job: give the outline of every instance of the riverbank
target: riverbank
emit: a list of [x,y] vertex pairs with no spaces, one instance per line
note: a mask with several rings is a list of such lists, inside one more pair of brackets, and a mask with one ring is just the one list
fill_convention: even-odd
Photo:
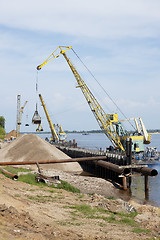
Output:
[[[72,174],[62,172],[64,171],[55,170],[55,175],[59,174],[60,179],[71,179],[70,181],[81,189],[81,193],[74,193],[66,191],[62,189],[55,189],[53,188],[36,186],[17,181],[14,181],[1,174],[0,177],[0,223],[0,239],[6,240],[14,238],[16,240],[23,239],[45,240],[50,239],[61,240],[76,240],[113,239],[117,240],[124,239],[128,240],[135,239],[139,240],[146,239],[159,239],[160,235],[160,208],[153,207],[148,205],[144,205],[138,204],[133,201],[129,202],[116,198],[117,194],[116,190],[112,184],[106,181],[105,180],[106,194],[108,191],[108,196],[105,197],[98,193],[104,183],[102,179],[83,176],[79,176]],[[92,192],[92,194],[88,194],[84,192]],[[114,191],[114,196],[110,196]]]
[[[0,174],[0,238],[5,240],[12,239],[18,240],[23,239],[37,240],[40,239],[45,240],[50,239],[61,240],[84,240],[105,239],[114,240],[124,239],[128,240],[133,239],[159,239],[160,235],[160,208],[153,207],[148,205],[143,205],[129,200],[127,192],[122,191],[122,193],[110,182],[100,178],[79,175],[79,165],[67,167],[68,163],[67,165],[59,166],[52,164],[42,166],[45,175],[50,176],[59,176],[60,180],[64,180],[80,190],[80,193],[75,193],[60,189],[38,186],[18,181],[14,181]],[[42,160],[45,158],[49,159],[54,157],[59,159],[67,157],[57,149],[38,137],[31,134],[32,135],[23,135],[10,143],[5,143],[1,150],[1,161],[26,161],[35,159]],[[37,167],[29,165],[27,167],[37,172]],[[73,172],[67,172],[69,168]],[[74,171],[78,168],[78,172]]]

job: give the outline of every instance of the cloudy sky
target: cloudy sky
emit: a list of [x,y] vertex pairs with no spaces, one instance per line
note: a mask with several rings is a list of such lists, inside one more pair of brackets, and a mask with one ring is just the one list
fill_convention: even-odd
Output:
[[[88,1],[64,0],[59,1],[49,0],[44,1],[30,0],[26,1],[14,0],[1,1],[0,16],[0,84],[1,88],[0,101],[0,115],[4,116],[6,120],[6,132],[16,128],[17,101],[17,95],[21,93],[21,106],[27,100],[28,102],[23,112],[21,131],[35,130],[36,126],[31,124],[31,120],[35,110],[36,102],[38,103],[38,110],[42,118],[42,125],[45,131],[49,129],[43,110],[35,90],[36,81],[38,81],[38,92],[41,93],[53,122],[62,124],[64,130],[81,130],[100,129],[88,106],[80,89],[76,87],[76,81],[72,73],[62,55],[56,59],[47,64],[37,73],[36,66],[42,63],[59,45],[72,46],[74,50],[94,76],[94,78],[89,74],[72,50],[68,50],[67,55],[75,66],[81,76],[107,113],[118,113],[121,120],[125,117],[119,112],[118,108],[122,111],[127,118],[138,117],[142,117],[145,124],[148,129],[160,129],[159,119],[160,115],[160,44],[159,40],[160,36],[160,0],[111,0]],[[29,129],[24,126],[27,121],[30,125]]]

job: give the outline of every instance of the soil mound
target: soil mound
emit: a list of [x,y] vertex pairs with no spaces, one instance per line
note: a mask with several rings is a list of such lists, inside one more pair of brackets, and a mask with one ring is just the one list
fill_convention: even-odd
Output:
[[14,130],[10,131],[7,135],[6,133],[5,140],[13,139],[17,137],[17,134],[16,130]]
[[[50,144],[38,136],[34,134],[23,134],[16,139],[12,142],[4,145],[0,151],[0,161],[29,161],[33,160],[38,161],[44,160],[61,159],[69,159],[70,157],[62,152],[54,146]],[[75,162],[76,163],[66,163],[46,164],[41,167],[45,170],[52,169],[56,169],[69,172],[82,172],[82,168],[80,167],[79,163]],[[30,165],[32,169],[37,169],[37,167],[33,165]]]

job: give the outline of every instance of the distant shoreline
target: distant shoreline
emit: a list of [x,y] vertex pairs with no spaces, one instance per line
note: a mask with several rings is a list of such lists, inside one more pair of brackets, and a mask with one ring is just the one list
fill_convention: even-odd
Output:
[[[90,134],[104,134],[104,132],[102,131],[96,130],[92,130],[94,131],[65,131],[68,135],[68,133],[71,134],[85,134],[83,133]],[[29,134],[51,134],[51,132],[45,131],[47,132],[43,131],[45,132],[20,132],[20,134],[26,134],[24,133]],[[160,134],[160,132],[148,132],[148,134]]]

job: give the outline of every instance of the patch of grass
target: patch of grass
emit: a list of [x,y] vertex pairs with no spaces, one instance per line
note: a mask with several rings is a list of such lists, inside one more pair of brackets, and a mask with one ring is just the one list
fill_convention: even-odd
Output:
[[70,214],[73,214],[71,215],[78,216],[77,213],[78,212],[79,212],[84,215],[84,217],[90,218],[93,219],[101,219],[107,222],[111,223],[127,225],[136,227],[137,225],[133,218],[138,214],[136,213],[131,213],[127,214],[123,213],[114,213],[104,209],[100,208],[93,208],[88,205],[76,205],[74,206],[69,206],[67,207],[76,210]]
[[119,222],[126,225],[132,226],[136,226],[137,225],[135,221],[133,220],[135,219],[126,218],[122,218]]
[[58,223],[62,226],[70,225],[79,226],[84,225],[84,223],[80,222],[74,222],[66,221],[62,221],[64,222],[60,222]]
[[77,188],[76,188],[68,183],[69,182],[63,181],[61,179],[61,184],[58,184],[57,187],[54,187],[58,189],[63,189],[67,191],[69,191],[75,193],[80,193],[80,190]]
[[110,223],[117,223],[117,219],[116,221],[115,217],[113,213],[108,217],[106,217],[102,216],[102,219]]
[[26,191],[32,191],[33,192],[37,190],[35,189],[26,189]]
[[51,193],[55,193],[55,191],[53,190],[46,190],[49,191]]
[[27,174],[23,175],[21,175],[19,176],[18,181],[20,181],[33,185],[37,185],[43,187],[47,186],[46,185],[46,184],[42,182],[38,183],[36,183],[35,179],[35,175],[30,173]]
[[99,226],[102,227],[107,226],[105,224],[101,223],[99,223]]
[[78,197],[78,199],[82,199],[84,196],[84,194],[80,194]]
[[121,212],[117,213],[118,216],[123,217],[132,218],[136,217],[138,213],[137,212],[125,213],[122,212],[120,213]]
[[132,231],[132,232],[137,233],[150,233],[151,231],[147,229],[144,229],[136,227],[137,228],[133,228]]
[[29,199],[32,200],[43,203],[50,201],[53,202],[57,200],[55,199],[56,197],[49,196],[45,195],[47,196],[42,195],[44,196],[40,195],[36,195],[38,196],[28,196]]
[[77,213],[77,211],[72,211],[70,214],[74,217],[80,217],[80,214]]
[[[35,180],[35,175],[30,173],[27,174],[23,175],[21,175],[19,176],[18,181],[20,181],[30,184],[38,186],[45,187],[60,189],[65,189],[63,190],[69,191],[75,193],[80,193],[80,190],[74,187],[65,181],[61,181],[61,184],[59,184],[56,186],[52,185],[48,186],[46,183],[42,182],[37,183]],[[53,192],[55,191],[53,190],[48,190]]]
[[83,214],[87,217],[92,217],[94,213],[95,214],[96,213],[96,209],[94,208],[92,208],[88,205],[75,205],[77,206],[68,207],[74,209],[75,209]]
[[[18,175],[18,172],[27,172],[32,170],[29,170],[21,168],[15,168],[11,166],[5,166],[4,169],[5,170],[13,174]],[[11,179],[13,178],[11,176],[1,172],[2,171],[0,171],[2,174]]]
[[5,169],[5,170],[10,172],[14,174],[18,174],[18,172],[27,172],[31,171],[31,170],[23,168],[16,168],[11,166],[7,166],[3,168]]
[[15,197],[20,197],[22,195],[16,194]]

